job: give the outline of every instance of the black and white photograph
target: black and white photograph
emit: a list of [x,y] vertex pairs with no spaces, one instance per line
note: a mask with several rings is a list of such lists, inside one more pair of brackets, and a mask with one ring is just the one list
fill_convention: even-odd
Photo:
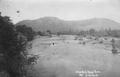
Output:
[[0,0],[0,77],[120,77],[120,0]]

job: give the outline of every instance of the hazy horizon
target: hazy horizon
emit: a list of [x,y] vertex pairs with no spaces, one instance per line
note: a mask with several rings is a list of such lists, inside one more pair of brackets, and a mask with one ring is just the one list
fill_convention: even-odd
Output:
[[120,0],[0,0],[0,11],[1,11],[3,16],[5,15],[10,16],[13,21],[13,23],[16,23],[22,20],[30,20],[37,19],[43,17],[56,17],[63,20],[82,20],[94,18],[104,18],[111,19],[117,22],[120,22],[120,11],[119,6],[120,8]]

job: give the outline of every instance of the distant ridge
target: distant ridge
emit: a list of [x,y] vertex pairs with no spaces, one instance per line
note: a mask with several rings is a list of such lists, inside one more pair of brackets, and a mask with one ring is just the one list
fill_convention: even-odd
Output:
[[93,28],[94,29],[98,30],[105,29],[110,29],[108,28],[115,29],[120,29],[120,23],[114,21],[110,19],[102,18],[95,18],[84,20],[78,20],[70,21],[62,20],[56,17],[44,17],[42,18],[41,18],[33,20],[24,20],[17,23],[16,25],[24,25],[32,27],[35,31],[42,31],[51,30],[53,32],[59,32],[72,30],[76,31],[81,30],[85,30]]

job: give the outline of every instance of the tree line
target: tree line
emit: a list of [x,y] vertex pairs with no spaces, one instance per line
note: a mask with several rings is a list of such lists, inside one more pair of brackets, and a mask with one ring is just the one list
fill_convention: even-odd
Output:
[[120,36],[120,30],[116,30],[106,29],[100,30],[98,31],[94,29],[91,29],[87,30],[81,30],[78,34],[78,35],[83,36],[87,36],[87,35],[101,37],[106,37],[104,36],[111,37],[115,37],[119,38]]

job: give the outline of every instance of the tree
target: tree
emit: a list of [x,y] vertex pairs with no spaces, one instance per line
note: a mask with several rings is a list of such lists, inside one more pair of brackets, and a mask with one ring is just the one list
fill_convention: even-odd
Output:
[[51,34],[51,31],[49,30],[45,31],[50,34]]
[[51,37],[52,32],[49,30],[46,31],[47,35],[49,35]]
[[27,41],[32,41],[33,40],[35,35],[36,35],[36,32],[34,31],[33,30],[31,27],[27,27],[26,25],[18,25],[17,27],[16,25],[16,30],[27,38]]
[[112,30],[110,35],[113,37],[120,37],[120,33],[119,35],[120,32],[117,30]]
[[83,30],[82,29],[79,33],[80,36],[85,36],[86,34],[87,33]]
[[62,34],[59,32],[57,32],[57,36],[60,36]]
[[46,34],[40,31],[38,31],[37,34],[41,36],[44,36]]
[[89,32],[90,35],[94,36],[96,31],[94,30],[96,29],[90,29]]
[[26,45],[27,41],[23,40],[25,39],[21,37],[15,28],[15,27],[12,23],[9,17],[6,16],[2,17],[4,16],[0,16],[0,54],[2,54],[2,56],[3,60],[0,60],[0,71],[4,70],[8,73],[10,77],[23,77],[25,74],[25,67],[24,69],[25,65],[24,67],[26,61],[26,57],[25,53]]
[[113,54],[117,53],[117,50],[115,44],[115,40],[113,39],[111,40],[112,46],[112,52]]

